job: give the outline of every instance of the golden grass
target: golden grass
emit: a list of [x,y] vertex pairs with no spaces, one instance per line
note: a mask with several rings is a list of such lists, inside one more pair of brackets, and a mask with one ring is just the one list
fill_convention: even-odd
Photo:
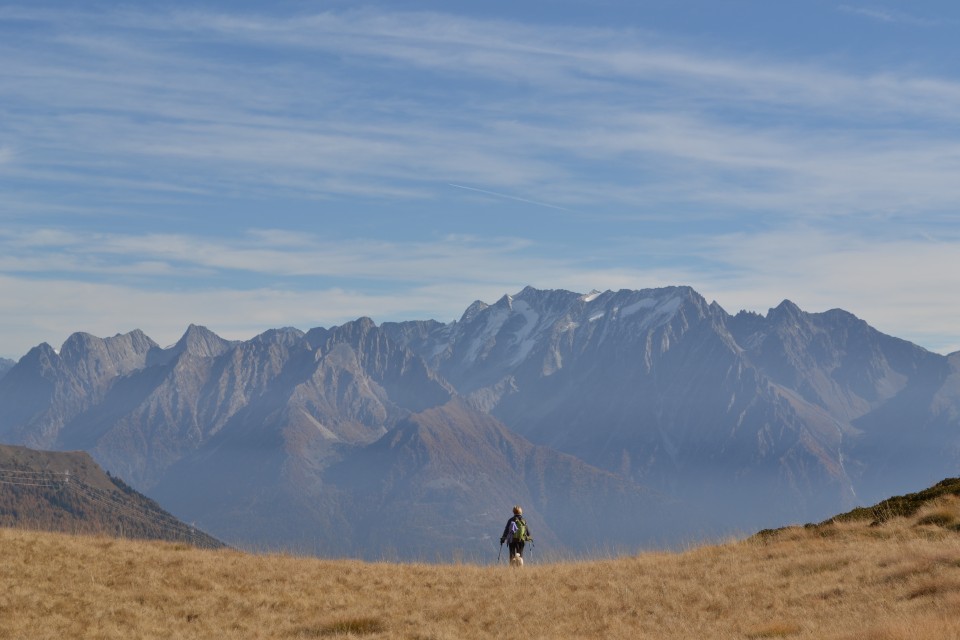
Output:
[[695,548],[681,553],[650,553],[617,559],[526,566],[518,570],[504,566],[401,564],[333,561],[283,555],[253,555],[230,550],[206,551],[180,545],[0,529],[0,638],[44,639],[103,638],[346,638],[440,640],[498,638],[766,638],[849,640],[888,640],[960,638],[960,533],[918,522],[926,513],[908,521],[900,519],[875,527],[855,523],[830,526],[822,530],[788,529],[768,537]]
[[925,525],[934,525],[956,529],[960,528],[960,497],[953,495],[949,495],[932,501],[919,510],[916,517],[916,524],[920,526]]

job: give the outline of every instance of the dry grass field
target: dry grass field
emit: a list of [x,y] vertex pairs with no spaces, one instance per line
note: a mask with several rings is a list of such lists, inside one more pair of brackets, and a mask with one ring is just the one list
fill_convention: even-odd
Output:
[[960,534],[955,531],[960,514],[956,499],[943,500],[908,519],[896,519],[871,528],[866,522],[837,524],[818,529],[793,528],[760,538],[694,548],[682,553],[651,553],[616,559],[530,565],[519,570],[498,566],[368,563],[197,549],[178,544],[133,541],[0,529],[0,638],[252,638],[338,638],[466,640],[484,638],[798,638],[875,640],[960,638]]

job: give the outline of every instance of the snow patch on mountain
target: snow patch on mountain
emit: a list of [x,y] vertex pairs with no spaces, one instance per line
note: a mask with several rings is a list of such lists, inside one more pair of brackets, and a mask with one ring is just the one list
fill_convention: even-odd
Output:
[[642,320],[638,329],[642,331],[662,325],[675,315],[684,300],[679,296],[673,296],[665,299],[651,298],[644,298],[621,309],[620,318],[624,319],[643,311],[650,310]]
[[483,327],[476,336],[474,336],[468,347],[465,358],[466,362],[476,362],[482,350],[490,345],[512,314],[511,309],[505,306],[488,307]]
[[628,317],[644,309],[649,309],[655,307],[660,301],[656,298],[644,298],[621,309],[620,316],[622,318]]
[[337,435],[324,425],[308,412],[305,410],[301,409],[301,413],[303,416],[312,425],[318,430],[323,438],[330,441],[339,441],[340,439]]
[[511,364],[516,364],[523,361],[538,342],[538,340],[534,333],[540,319],[540,315],[528,304],[525,301],[519,300],[514,301],[514,311],[520,313],[524,319],[524,323],[515,336],[514,340],[517,345],[517,351],[511,360]]

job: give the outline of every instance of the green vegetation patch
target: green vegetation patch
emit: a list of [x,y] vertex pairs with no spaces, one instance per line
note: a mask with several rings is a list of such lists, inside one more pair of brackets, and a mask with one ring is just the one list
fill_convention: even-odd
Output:
[[892,497],[871,507],[861,507],[846,513],[838,515],[820,524],[822,525],[843,522],[870,520],[872,525],[878,525],[892,518],[913,516],[924,506],[931,501],[941,497],[949,495],[960,496],[960,478],[948,478],[925,490],[915,493]]
[[[919,492],[889,498],[873,506],[856,508],[849,512],[837,515],[817,524],[811,523],[803,525],[802,529],[811,534],[826,538],[841,534],[838,530],[830,525],[843,523],[869,521],[871,527],[877,527],[890,519],[912,517],[935,500],[949,496],[960,497],[960,478],[947,478],[929,488]],[[936,511],[922,516],[918,521],[917,525],[936,525],[948,530],[960,531],[960,523],[952,512],[944,511]],[[799,529],[793,525],[771,529],[763,529],[752,536],[753,540],[768,541],[776,538],[782,533]]]

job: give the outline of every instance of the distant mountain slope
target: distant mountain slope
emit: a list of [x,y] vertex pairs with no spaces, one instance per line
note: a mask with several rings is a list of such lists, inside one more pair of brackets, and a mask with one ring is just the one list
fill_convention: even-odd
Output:
[[[363,547],[380,548],[390,545],[426,556],[438,548],[471,550],[480,555],[498,539],[513,504],[521,504],[537,539],[553,549],[562,548],[584,551],[618,547],[631,549],[677,532],[679,511],[661,496],[654,495],[622,477],[587,465],[577,458],[534,444],[510,431],[499,420],[475,410],[459,399],[408,417],[382,439],[349,455],[327,475],[341,486],[353,488],[356,505],[361,505],[370,526],[361,527],[367,537]],[[399,526],[384,527],[386,521]]]
[[0,358],[0,380],[16,363],[15,361],[4,358]]
[[302,432],[283,431],[272,440],[265,435],[253,451],[245,439],[234,440],[225,433],[176,465],[152,493],[164,504],[176,505],[176,512],[243,546],[272,546],[331,556],[391,557],[422,560],[481,559],[496,551],[496,542],[513,504],[523,504],[540,543],[552,550],[586,551],[614,547],[635,549],[659,532],[661,540],[677,530],[677,509],[662,497],[650,494],[626,479],[592,467],[573,457],[533,445],[490,417],[457,400],[403,418],[389,432],[369,445],[342,449],[335,459],[320,465]]
[[32,450],[24,447],[0,445],[0,526],[16,527],[75,533],[93,533],[124,537],[187,542],[195,546],[216,548],[224,546],[221,542],[173,517],[154,502],[130,488],[119,480],[105,474],[86,452],[53,452]]

